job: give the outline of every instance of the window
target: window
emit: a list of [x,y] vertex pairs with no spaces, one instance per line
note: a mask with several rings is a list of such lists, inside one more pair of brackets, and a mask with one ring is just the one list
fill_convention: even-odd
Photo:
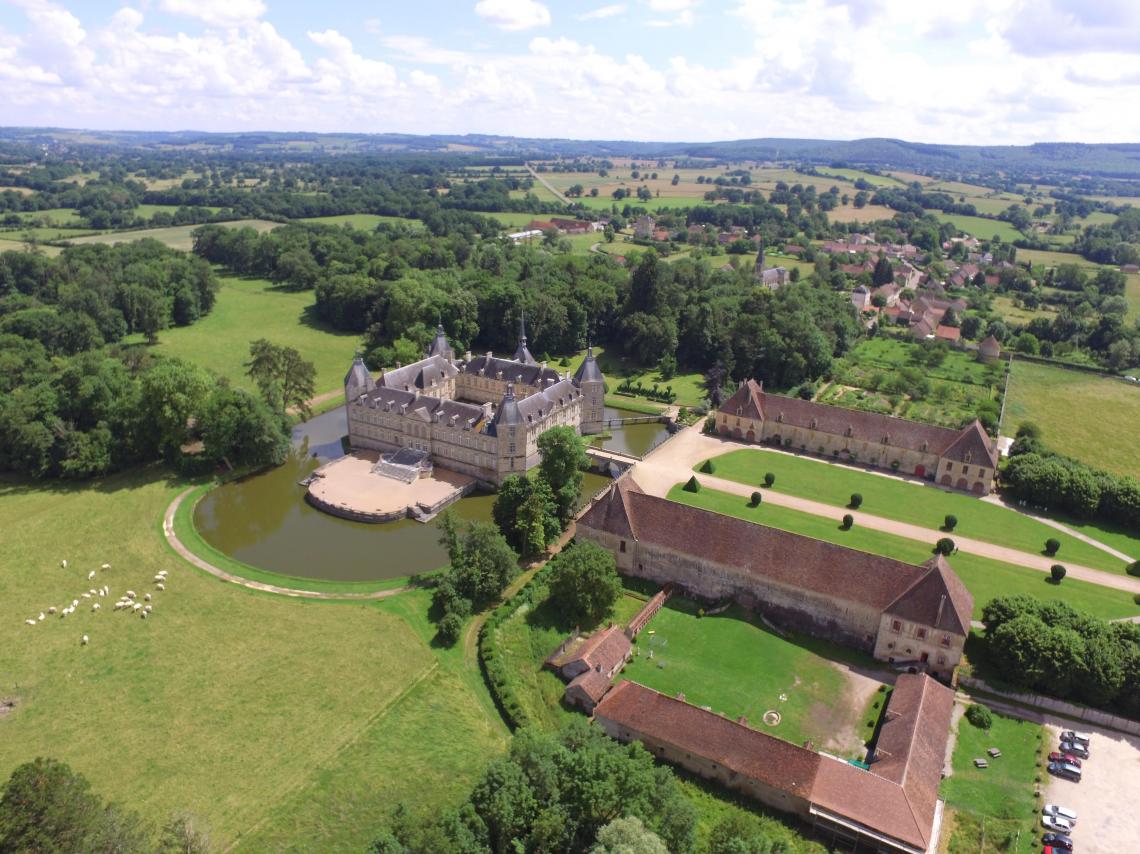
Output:
[[901,622],[897,620],[893,620],[891,627],[894,632],[901,632],[902,628]]
[[927,635],[927,629],[919,627],[916,634],[918,639],[925,639]]
[[951,637],[948,635],[943,635],[940,640],[940,644],[945,647],[949,647],[951,644]]
[[943,655],[939,655],[937,659],[939,665],[946,665],[946,657]]
[[969,468],[968,466],[963,466],[963,468],[962,472],[963,476],[968,476]]
[[620,541],[619,551],[623,553],[626,552],[626,543],[625,539]]
[[953,464],[951,463],[947,463],[946,471],[950,473],[953,469]]

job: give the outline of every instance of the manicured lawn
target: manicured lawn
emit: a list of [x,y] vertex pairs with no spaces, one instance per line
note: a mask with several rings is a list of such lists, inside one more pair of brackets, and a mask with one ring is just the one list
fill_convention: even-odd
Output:
[[[228,378],[236,385],[248,388],[253,387],[245,372],[244,362],[248,361],[250,341],[261,337],[298,348],[304,358],[314,362],[317,370],[316,391],[320,393],[340,387],[359,341],[358,335],[335,331],[323,325],[315,316],[312,292],[281,289],[264,279],[246,279],[223,276],[215,305],[209,314],[191,326],[168,329],[159,333],[158,352],[195,362]],[[134,336],[130,341],[141,344],[142,336]]]
[[[637,639],[634,657],[624,672],[625,677],[674,697],[682,691],[690,704],[705,706],[734,720],[744,715],[751,726],[797,744],[811,739],[820,749],[834,749],[862,759],[861,745],[871,732],[861,727],[862,703],[854,701],[843,673],[818,652],[827,645],[814,641],[809,644],[794,635],[784,639],[767,628],[755,616],[735,605],[721,615],[700,617],[697,602],[675,597],[655,616]],[[777,711],[781,720],[771,727],[762,720],[766,711]]]
[[[184,225],[179,226],[97,234],[90,234],[85,237],[68,238],[70,243],[77,245],[92,243],[112,244],[137,241],[144,239],[156,239],[173,249],[189,252],[193,247],[192,234],[200,225]],[[251,227],[261,233],[278,227],[280,223],[254,219],[252,220],[238,220],[219,224],[229,228]]]
[[[957,726],[957,739],[952,759],[953,774],[942,783],[941,794],[946,803],[960,814],[955,835],[958,846],[950,850],[981,851],[981,819],[986,818],[988,837],[995,842],[1007,834],[1021,832],[1020,844],[1015,848],[991,850],[1034,851],[1032,834],[1037,822],[1034,780],[1042,771],[1036,765],[1043,743],[1043,729],[1040,725],[994,713],[992,728],[987,731],[975,727],[962,717]],[[983,769],[975,768],[974,758],[986,758],[990,766]],[[986,751],[994,746],[1003,752],[1000,758],[989,758]]]
[[[1049,582],[1048,574],[981,557],[958,552],[949,559],[952,566],[974,597],[974,619],[980,619],[984,605],[999,595],[1022,593],[1045,599],[1062,598],[1074,607],[1103,619],[1117,619],[1140,614],[1140,609],[1125,592],[1069,578],[1060,589]],[[668,497],[672,500],[826,541],[918,565],[932,556],[931,548],[919,542],[858,527],[845,531],[840,528],[841,513],[838,509],[834,520],[766,503],[757,508],[750,507],[746,498],[703,487],[699,493],[684,492],[679,484],[670,490]]]
[[[8,617],[0,623],[0,696],[16,698],[16,707],[0,723],[0,779],[36,756],[58,757],[89,778],[95,791],[158,822],[184,809],[201,821],[219,850],[258,828],[304,821],[306,834],[290,841],[309,850],[363,849],[376,832],[377,818],[397,792],[407,792],[424,811],[447,806],[503,744],[501,727],[475,669],[464,665],[462,649],[447,654],[431,649],[426,636],[427,591],[398,596],[379,605],[311,602],[265,595],[224,584],[180,561],[164,542],[158,524],[165,506],[188,482],[153,467],[87,485],[0,481],[0,592]],[[111,603],[126,590],[153,591],[152,575],[165,568],[170,574],[166,592],[156,593],[154,613],[145,621],[111,610]],[[65,620],[53,616],[31,628],[22,621],[104,583],[112,592],[98,614],[83,607]],[[89,582],[86,573],[105,562],[113,567]],[[372,789],[389,795],[378,803]]]
[[1140,478],[1140,385],[1089,373],[1014,359],[1002,428],[1003,434],[1012,436],[1020,424],[1027,421],[1035,423],[1042,429],[1042,438],[1049,447],[1098,468]]
[[[634,396],[627,403],[625,395],[617,395],[617,389],[626,377],[635,382],[640,380],[644,388],[651,388],[655,383],[662,389],[670,385],[677,396],[676,404],[682,406],[696,406],[701,404],[706,397],[702,375],[698,373],[683,374],[679,373],[668,379],[664,378],[657,369],[645,369],[633,364],[620,355],[611,355],[602,347],[594,346],[594,354],[603,372],[614,406],[632,408],[632,400],[644,400],[648,403],[663,408],[665,404]],[[570,364],[568,368],[559,366],[559,370],[569,370],[573,375],[585,357],[585,350],[569,357]]]
[[964,494],[833,464],[784,452],[742,448],[713,458],[715,476],[758,487],[768,472],[776,474],[773,490],[836,506],[839,516],[854,492],[863,495],[860,511],[937,530],[942,527],[946,515],[955,515],[959,522],[950,536],[958,535],[1041,555],[1046,539],[1055,538],[1062,543],[1057,559],[1116,572],[1123,572],[1126,564],[1104,551],[1013,510]]
[[409,218],[361,213],[317,217],[310,217],[297,220],[298,222],[327,225],[349,225],[354,228],[372,231],[381,223],[398,223],[415,226],[421,226],[420,220]]

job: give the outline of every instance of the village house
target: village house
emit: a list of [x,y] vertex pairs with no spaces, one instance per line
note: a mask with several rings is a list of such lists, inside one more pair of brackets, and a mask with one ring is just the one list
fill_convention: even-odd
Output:
[[572,636],[562,643],[544,662],[544,666],[556,672],[561,678],[569,683],[564,695],[568,704],[583,708],[588,714],[610,687],[613,679],[631,657],[632,646],[629,636],[620,626],[611,625],[586,638]]
[[1002,349],[1000,344],[992,334],[988,336],[979,344],[978,351],[979,360],[986,363],[995,363],[1001,358]]
[[633,229],[634,237],[638,239],[649,239],[656,227],[656,222],[653,217],[646,215],[642,215],[634,222]]
[[998,459],[996,447],[977,420],[959,431],[886,415],[843,408],[764,392],[760,383],[749,379],[716,411],[717,432],[747,441],[772,443],[925,478],[941,484],[977,494],[990,493]]
[[916,566],[645,494],[629,475],[618,480],[577,522],[577,537],[595,542],[612,552],[621,573],[681,588],[693,596],[710,601],[734,600],[783,626],[866,652],[883,661],[905,663],[949,681],[960,660],[969,629],[974,599],[941,555]]
[[624,743],[638,741],[656,757],[743,794],[771,808],[791,814],[851,846],[866,845],[868,849],[909,854],[933,854],[938,848],[945,804],[938,798],[953,712],[954,692],[923,674],[901,674],[892,692],[869,768],[863,769],[836,757],[793,744],[749,727],[744,719],[734,721],[625,679],[607,692],[594,709],[594,720],[611,737]]
[[869,289],[864,285],[859,285],[852,291],[850,299],[856,310],[861,312],[872,308],[872,295]]

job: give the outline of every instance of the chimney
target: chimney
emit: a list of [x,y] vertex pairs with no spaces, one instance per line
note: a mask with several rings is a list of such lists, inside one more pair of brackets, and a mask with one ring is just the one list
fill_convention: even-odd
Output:
[[396,370],[402,367],[401,362],[397,360],[395,363]]

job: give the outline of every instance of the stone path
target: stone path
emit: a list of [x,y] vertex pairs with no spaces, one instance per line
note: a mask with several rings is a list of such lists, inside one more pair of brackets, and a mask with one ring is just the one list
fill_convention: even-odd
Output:
[[999,496],[991,495],[982,499],[1030,517],[1044,524],[1095,547],[1126,563],[1130,563],[1137,559],[1074,529],[1060,522],[1004,501]]
[[362,593],[336,593],[312,591],[286,587],[255,581],[237,576],[207,562],[190,551],[179,539],[174,530],[174,516],[183,501],[195,488],[191,487],[179,494],[168,507],[164,515],[163,528],[165,539],[179,555],[198,568],[224,581],[255,590],[289,597],[322,600],[377,600],[392,596],[411,588],[405,587]]
[[[699,423],[675,436],[634,467],[631,475],[647,493],[664,497],[673,486],[687,480],[693,473],[693,467],[705,459],[739,448],[748,448],[760,453],[783,453],[760,446],[749,445],[720,437],[702,434]],[[838,521],[843,514],[851,513],[856,525],[932,545],[945,533],[937,530],[785,494],[772,490],[764,490],[765,502]],[[956,535],[953,540],[961,551],[1048,573],[1055,559]],[[1140,579],[1066,562],[1069,577],[1132,593],[1140,593]],[[698,479],[704,486],[748,498],[757,487],[698,473]]]

